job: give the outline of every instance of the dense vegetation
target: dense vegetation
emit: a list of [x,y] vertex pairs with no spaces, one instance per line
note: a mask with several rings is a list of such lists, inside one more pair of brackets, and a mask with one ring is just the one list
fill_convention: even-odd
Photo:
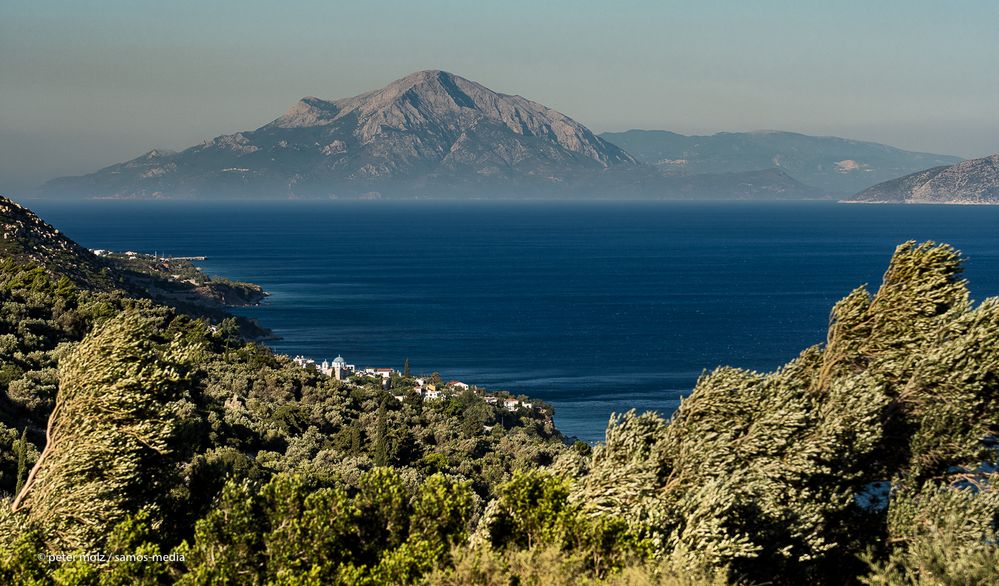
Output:
[[[722,367],[704,375],[671,420],[631,412],[612,419],[602,444],[568,446],[552,425],[548,408],[507,412],[472,390],[430,402],[411,392],[412,379],[397,375],[386,390],[379,384],[341,383],[242,339],[231,319],[214,323],[114,290],[90,290],[55,270],[11,257],[0,261],[0,489],[0,583],[119,584],[143,583],[234,584],[584,584],[784,583],[955,584],[999,583],[997,440],[999,433],[999,299],[973,305],[960,275],[960,256],[948,246],[907,244],[899,247],[876,294],[858,288],[833,308],[828,340],[771,374]],[[105,555],[164,556],[163,561],[46,558],[98,552]]]
[[[0,403],[0,490],[12,497],[2,509],[4,543],[31,553],[88,551],[105,546],[117,527],[156,532],[157,551],[189,546],[189,559],[230,539],[208,529],[228,503],[237,509],[246,503],[225,500],[235,494],[260,500],[260,510],[232,512],[254,516],[254,531],[293,511],[268,509],[263,503],[290,505],[287,499],[347,498],[358,507],[365,490],[390,493],[392,500],[377,506],[405,504],[406,511],[384,511],[405,517],[403,532],[421,523],[423,540],[415,544],[425,565],[447,553],[482,505],[513,472],[549,464],[566,449],[546,410],[514,412],[488,404],[472,390],[426,404],[410,391],[412,379],[395,377],[390,387],[341,383],[239,338],[232,320],[213,325],[117,292],[89,292],[76,288],[68,279],[51,277],[42,268],[19,265],[8,259],[0,262],[0,347],[5,392]],[[384,538],[366,533],[354,536],[360,547],[353,574],[375,576]],[[233,569],[207,563],[207,568],[190,568],[192,575],[215,576]],[[364,533],[379,513],[373,510],[351,521]],[[94,570],[66,565],[54,577],[66,581],[64,574]],[[7,579],[21,581],[26,576],[6,567]],[[275,490],[283,490],[279,504],[263,497]],[[220,530],[247,532],[227,521]],[[35,563],[42,577],[55,567]],[[455,517],[454,526],[444,524],[449,514]],[[249,558],[240,563],[255,569]]]

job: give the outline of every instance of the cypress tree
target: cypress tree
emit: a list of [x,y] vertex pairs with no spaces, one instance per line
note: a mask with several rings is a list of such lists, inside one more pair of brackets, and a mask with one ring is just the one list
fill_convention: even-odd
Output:
[[17,445],[17,460],[18,464],[16,480],[16,486],[14,494],[18,494],[23,487],[27,474],[27,441],[26,437],[27,427],[25,427],[22,432],[21,438]]
[[383,400],[379,405],[377,413],[376,428],[376,439],[374,447],[374,459],[377,466],[385,466],[389,465],[389,434],[385,401]]
[[353,456],[358,456],[362,454],[362,440],[360,427],[355,422],[350,429],[350,454]]

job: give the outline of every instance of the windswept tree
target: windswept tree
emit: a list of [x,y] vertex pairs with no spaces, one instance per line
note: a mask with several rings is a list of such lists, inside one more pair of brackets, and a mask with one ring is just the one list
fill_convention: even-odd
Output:
[[146,509],[155,523],[168,490],[176,479],[173,464],[181,438],[198,419],[190,398],[193,381],[192,360],[198,350],[179,335],[169,339],[164,333],[173,313],[160,309],[130,309],[101,326],[60,363],[59,379],[61,383],[47,427],[45,447],[12,504],[13,512],[24,512],[31,523],[41,528],[52,544],[68,549],[95,547],[113,526],[141,509]]
[[995,574],[971,569],[996,557],[995,475],[986,473],[996,462],[995,438],[999,436],[999,302],[993,299],[974,307],[961,277],[961,255],[947,245],[907,243],[897,248],[880,288],[873,296],[860,287],[833,308],[827,344],[804,350],[797,359],[770,374],[723,367],[703,376],[668,424],[655,416],[628,414],[611,422],[605,444],[597,446],[569,494],[589,515],[625,519],[635,534],[650,538],[669,565],[682,571],[724,570],[731,578],[794,583],[842,583],[842,576],[862,576],[867,570],[859,558],[873,549],[876,575],[902,577],[913,583],[961,583]]

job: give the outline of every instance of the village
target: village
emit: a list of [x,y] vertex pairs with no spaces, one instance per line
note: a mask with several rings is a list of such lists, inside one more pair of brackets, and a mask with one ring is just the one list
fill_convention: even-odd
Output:
[[[400,390],[392,385],[392,380],[398,380],[406,386],[411,383],[410,390],[424,401],[440,400],[469,391],[479,394],[487,404],[501,407],[512,412],[522,409],[530,411],[534,410],[534,404],[511,396],[505,393],[501,395],[489,393],[478,387],[458,380],[442,381],[438,375],[413,377],[392,368],[384,368],[366,367],[360,370],[353,364],[348,364],[340,354],[333,361],[324,360],[319,364],[313,359],[298,355],[293,358],[293,362],[302,368],[315,370],[321,374],[349,384],[378,383],[385,389]],[[404,394],[394,394],[395,398],[400,401],[406,398]]]

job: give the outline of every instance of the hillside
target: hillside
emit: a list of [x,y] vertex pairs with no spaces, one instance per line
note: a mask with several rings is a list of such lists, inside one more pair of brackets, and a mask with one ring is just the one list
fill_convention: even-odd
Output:
[[626,132],[602,133],[601,137],[627,151],[643,162],[657,166],[666,173],[680,176],[710,173],[729,173],[768,169],[779,169],[795,179],[828,194],[851,194],[874,184],[935,165],[949,165],[961,161],[957,157],[911,152],[881,144],[833,137],[820,137],[788,132],[768,131],[741,133],[724,132],[708,136],[689,136],[660,130],[631,130]]
[[101,260],[91,252],[65,236],[26,208],[14,201],[0,195],[0,227],[3,231],[3,239],[0,243],[0,254],[10,261],[42,267],[54,278],[65,277],[76,285],[98,290],[106,290],[122,286],[121,280],[114,275],[109,264]]
[[0,196],[0,228],[3,232],[3,238],[0,242],[0,253],[5,261],[42,267],[54,278],[65,277],[78,286],[96,290],[107,290],[123,286],[122,280],[114,274],[111,265],[99,258],[90,251],[66,237],[58,230],[46,223],[31,211],[10,199]]
[[[267,295],[258,285],[210,277],[186,260],[165,259],[146,254],[121,254],[105,251],[98,255],[73,241],[25,207],[6,197],[0,195],[0,227],[3,231],[0,252],[3,261],[10,267],[31,267],[44,272],[51,278],[88,291],[103,292],[123,291],[134,297],[148,298],[192,314],[218,321],[230,317],[226,307],[256,305]],[[265,337],[271,333],[249,319],[240,317],[234,319],[244,336]]]
[[861,203],[918,203],[941,204],[999,204],[999,153],[991,156],[961,162],[951,166],[939,166],[875,185],[851,197],[846,201]]

